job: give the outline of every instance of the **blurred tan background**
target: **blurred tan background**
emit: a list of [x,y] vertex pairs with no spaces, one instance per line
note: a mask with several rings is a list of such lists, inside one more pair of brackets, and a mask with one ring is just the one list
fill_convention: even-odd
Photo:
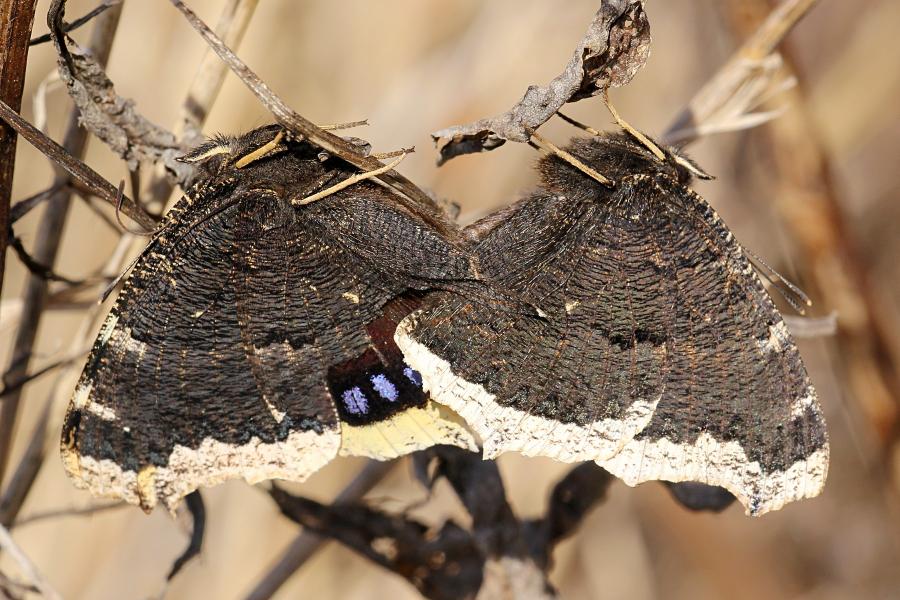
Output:
[[[862,350],[839,336],[799,341],[829,421],[833,464],[824,495],[757,519],[746,517],[737,505],[720,515],[691,514],[672,501],[663,486],[651,483],[633,489],[617,482],[609,498],[557,552],[553,580],[565,598],[657,599],[776,598],[810,599],[900,598],[900,455],[896,450],[896,357],[900,355],[900,171],[900,43],[900,5],[895,0],[825,1],[788,37],[789,55],[797,67],[800,88],[780,98],[785,120],[748,131],[703,139],[690,148],[700,164],[719,179],[696,185],[746,245],[815,296],[814,317],[838,310]],[[238,53],[301,114],[320,123],[369,119],[369,127],[352,132],[371,141],[378,152],[417,146],[399,169],[422,187],[461,204],[463,223],[510,202],[533,186],[535,151],[512,143],[488,154],[458,158],[437,170],[429,131],[504,111],[533,83],[545,83],[560,71],[599,5],[599,0],[456,0],[343,0],[262,0]],[[51,583],[67,597],[98,599],[145,598],[159,592],[171,561],[186,544],[185,529],[162,511],[148,516],[132,506],[89,516],[52,519],[14,527],[13,535]],[[654,41],[650,61],[629,86],[611,93],[622,116],[650,134],[662,132],[690,97],[728,57],[752,27],[754,2],[707,0],[655,0],[647,3]],[[207,491],[208,531],[203,554],[168,589],[169,598],[243,598],[298,531],[261,492],[240,482]],[[119,92],[159,125],[171,126],[206,47],[168,2],[129,0],[125,4],[108,71]],[[330,543],[283,587],[278,598],[416,598],[414,587],[337,545]],[[73,277],[88,275],[105,262],[118,237],[79,201],[69,217],[57,270]],[[499,460],[512,502],[521,515],[535,516],[543,509],[549,488],[568,468],[553,461],[506,456]],[[52,416],[57,428],[81,366],[46,376],[26,388],[13,458],[14,465],[49,393],[56,396]],[[235,78],[229,76],[205,131],[235,134],[272,120]],[[89,506],[93,500],[68,484],[54,449],[50,453],[21,517],[51,509]],[[45,364],[68,349],[81,321],[81,312],[57,310],[44,315],[34,365]],[[46,159],[20,140],[13,199],[41,191],[52,178]],[[403,463],[368,498],[397,511],[425,497]],[[340,459],[294,490],[324,501],[333,496],[363,464],[360,460]],[[26,273],[13,255],[7,257],[0,364],[7,365],[14,329],[10,323]],[[29,59],[22,114],[33,121],[31,101],[39,84],[56,66],[50,45],[34,47]],[[85,161],[114,182],[125,176],[124,166],[99,142],[91,142]],[[441,486],[433,504],[414,513],[436,524],[460,511],[448,488]],[[854,302],[855,279],[830,281],[829,250],[872,291],[869,304]],[[602,102],[587,100],[566,112],[601,129],[611,126]],[[49,131],[59,140],[69,102],[62,89],[48,95]],[[216,23],[224,0],[192,0],[189,4],[209,23]],[[41,210],[18,223],[17,232],[30,248]],[[825,197],[838,204],[837,228],[816,211]],[[575,130],[554,121],[542,133],[563,143]],[[868,315],[874,309],[882,345],[871,351]],[[71,19],[95,6],[93,0],[71,0],[67,12]],[[48,1],[40,1],[34,34],[43,33]],[[833,178],[818,178],[819,158],[828,159]],[[13,572],[8,556],[0,556],[0,570]],[[849,239],[858,252],[848,256],[843,245]],[[89,27],[74,36],[87,41]]]

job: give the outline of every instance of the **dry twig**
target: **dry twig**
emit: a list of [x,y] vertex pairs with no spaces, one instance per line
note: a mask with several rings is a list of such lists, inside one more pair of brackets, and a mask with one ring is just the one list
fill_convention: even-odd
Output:
[[[12,106],[16,111],[20,109],[26,69],[28,39],[31,33],[35,12],[36,0],[9,1],[0,4],[0,101]],[[7,125],[0,123],[0,184],[0,292],[3,282],[8,228],[10,224],[9,214],[15,161],[16,141],[15,133]]]
[[564,104],[596,95],[611,86],[626,85],[644,64],[649,53],[650,41],[649,24],[643,9],[643,0],[605,0],[602,4],[564,71],[545,86],[530,86],[521,100],[505,113],[491,118],[434,132],[432,136],[440,150],[439,164],[463,154],[491,150],[509,141],[525,143],[531,141],[534,131],[555,115]]
[[44,598],[50,600],[61,600],[62,597],[50,585],[41,575],[35,566],[21,549],[15,542],[5,526],[0,525],[0,549],[8,552],[19,566],[23,573]]

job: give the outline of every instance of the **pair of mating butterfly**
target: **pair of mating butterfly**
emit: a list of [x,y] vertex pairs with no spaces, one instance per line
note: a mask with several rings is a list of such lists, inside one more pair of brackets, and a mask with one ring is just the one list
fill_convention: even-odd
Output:
[[755,515],[820,492],[827,472],[828,444],[820,408],[790,334],[738,243],[706,202],[687,187],[700,170],[674,148],[662,148],[633,130],[572,141],[568,153],[609,180],[603,184],[551,155],[540,162],[543,183],[526,198],[460,231],[436,206],[413,202],[369,180],[323,195],[354,174],[351,167],[273,126],[203,145],[183,158],[196,165],[196,181],[143,252],[104,324],[74,394],[63,428],[62,450],[67,471],[79,486],[152,509],[160,500],[171,509],[189,492],[230,478],[302,480],[341,454],[388,459],[436,444],[452,444],[494,456],[511,450],[571,462],[593,460],[631,485],[648,480],[695,481],[726,487]]

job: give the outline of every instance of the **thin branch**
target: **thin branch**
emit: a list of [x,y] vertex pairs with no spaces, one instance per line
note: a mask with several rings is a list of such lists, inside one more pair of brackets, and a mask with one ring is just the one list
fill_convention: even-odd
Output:
[[200,554],[204,537],[206,526],[206,511],[202,496],[199,490],[194,490],[185,498],[187,508],[190,513],[192,520],[191,536],[188,544],[184,551],[175,560],[166,579],[170,581],[176,576],[189,561]]
[[100,513],[130,506],[125,502],[121,501],[110,502],[82,507],[74,507],[50,510],[38,512],[22,517],[10,525],[11,528],[17,528],[43,521],[60,518],[90,516]]
[[62,597],[50,585],[41,575],[35,566],[27,556],[15,542],[6,527],[0,525],[0,549],[6,551],[14,559],[29,582],[34,585],[45,599],[52,600],[61,600]]
[[[182,145],[189,146],[195,145],[202,140],[202,128],[220,92],[226,76],[229,71],[228,67],[215,53],[212,49],[207,48],[182,105],[181,113],[172,130]],[[228,47],[238,48],[246,32],[252,17],[258,4],[258,0],[229,0],[220,15],[216,28],[216,33]],[[146,188],[151,201],[158,202],[162,209],[175,186],[166,175],[164,168],[157,168]]]
[[[100,175],[80,160],[64,147],[58,144],[24,119],[8,105],[0,101],[0,117],[41,152],[67,173],[67,176],[56,178],[53,185],[63,184],[68,185],[68,176],[72,177],[92,194],[116,207],[117,201],[117,189]],[[125,198],[123,205],[123,212],[138,223],[151,229],[156,227],[156,221],[130,198]],[[67,190],[64,195],[70,196]]]
[[[294,539],[283,553],[281,557],[259,581],[247,596],[245,600],[266,600],[272,597],[283,584],[324,544],[325,540],[318,535],[308,532],[303,532]],[[337,505],[351,503],[359,500],[394,468],[396,462],[384,462],[370,461],[360,472],[338,495],[332,503]]]
[[13,225],[20,219],[42,202],[52,197],[62,186],[66,185],[66,182],[54,182],[50,187],[24,199],[16,203],[11,207],[9,224]]
[[81,285],[83,281],[74,280],[58,274],[48,266],[41,263],[30,255],[25,248],[21,240],[16,235],[11,235],[8,241],[8,245],[12,247],[19,259],[32,275],[39,277],[46,281],[54,281],[63,283],[74,286]]
[[[64,23],[62,29],[66,33],[76,30],[86,24],[109,8],[114,5],[121,4],[122,0],[103,0],[105,1],[84,15],[69,23]],[[52,34],[48,33],[32,38],[29,42],[28,46],[34,46],[52,41]]]

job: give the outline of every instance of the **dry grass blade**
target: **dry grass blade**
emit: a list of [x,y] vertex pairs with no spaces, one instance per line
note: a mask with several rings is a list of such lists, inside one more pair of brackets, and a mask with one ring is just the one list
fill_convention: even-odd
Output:
[[752,127],[778,115],[777,111],[758,113],[748,113],[764,100],[770,89],[781,64],[780,57],[772,54],[790,30],[817,4],[818,0],[785,0],[773,10],[765,21],[720,70],[701,88],[668,128],[663,138],[667,144],[687,144],[708,133]]

